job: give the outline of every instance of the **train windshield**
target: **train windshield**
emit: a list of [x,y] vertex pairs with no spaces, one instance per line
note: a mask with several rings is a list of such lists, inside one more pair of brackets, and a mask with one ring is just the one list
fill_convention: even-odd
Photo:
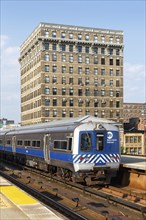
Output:
[[82,151],[91,151],[92,147],[92,140],[91,133],[87,132],[83,133],[81,135],[81,145],[80,146]]
[[100,151],[102,151],[104,148],[104,135],[100,133],[97,133],[96,136],[96,149]]

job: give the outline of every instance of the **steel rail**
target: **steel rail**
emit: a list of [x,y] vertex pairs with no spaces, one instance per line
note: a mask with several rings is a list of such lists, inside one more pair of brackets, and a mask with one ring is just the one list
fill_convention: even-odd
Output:
[[13,176],[8,175],[0,170],[0,175],[8,180],[20,188],[28,193],[32,196],[44,203],[46,205],[51,207],[64,215],[65,216],[70,218],[68,219],[79,220],[86,220],[88,219],[84,217],[73,211],[67,207],[46,196],[44,195],[38,191],[27,185],[19,181],[12,177]]

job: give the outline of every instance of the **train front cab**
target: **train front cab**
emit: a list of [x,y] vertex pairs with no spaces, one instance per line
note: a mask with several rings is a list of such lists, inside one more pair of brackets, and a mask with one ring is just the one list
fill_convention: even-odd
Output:
[[100,130],[95,129],[95,127],[89,126],[85,128],[87,129],[78,130],[79,139],[78,144],[78,155],[74,156],[74,161],[73,159],[74,167],[75,171],[81,173],[83,172],[86,177],[86,172],[87,174],[88,183],[89,181],[91,184],[91,179],[95,180],[100,178],[101,176],[105,176],[106,180],[106,182],[110,182],[111,177],[115,176],[120,164],[119,145],[119,135],[118,128],[116,131],[115,127],[111,126],[114,130],[108,130],[101,126],[102,129]]

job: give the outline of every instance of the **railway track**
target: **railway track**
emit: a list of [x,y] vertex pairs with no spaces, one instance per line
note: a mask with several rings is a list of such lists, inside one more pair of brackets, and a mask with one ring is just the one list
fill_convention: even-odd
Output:
[[[51,177],[54,179],[50,179],[47,174],[36,170],[28,169],[28,167],[26,171],[22,170],[18,170],[14,171],[15,170],[9,168],[4,171],[4,175],[1,170],[0,174],[4,176],[8,175],[9,180],[15,184],[18,184],[15,182],[19,182],[18,185],[21,188],[26,189],[28,193],[32,195],[46,204],[55,204],[55,208],[59,211],[63,209],[67,216],[73,216],[69,219],[108,219],[108,220],[112,219],[112,216],[120,216],[120,219],[125,220],[134,219],[138,220],[145,219],[146,215],[146,211],[145,206],[138,203],[125,200],[125,198],[116,196],[112,192],[112,196],[108,191],[112,189],[100,189],[90,188],[86,186],[81,185],[70,182],[67,182],[56,177]],[[46,182],[51,182],[53,186],[52,188],[49,186],[45,188],[45,191],[47,191],[46,188],[51,188],[53,192],[53,198],[50,198],[50,202],[48,197],[42,193],[44,190],[44,185],[46,185]],[[72,204],[64,204],[70,202],[66,202],[60,205],[56,200],[63,200],[64,195],[61,191],[68,189],[71,192],[69,193],[66,192],[68,198],[71,193],[70,200],[72,200]],[[63,186],[56,186],[60,181]],[[83,202],[83,200],[87,200],[87,203]],[[61,187],[64,187],[64,189],[60,190]],[[74,189],[77,193],[73,193]],[[136,216],[136,218],[132,218]]]

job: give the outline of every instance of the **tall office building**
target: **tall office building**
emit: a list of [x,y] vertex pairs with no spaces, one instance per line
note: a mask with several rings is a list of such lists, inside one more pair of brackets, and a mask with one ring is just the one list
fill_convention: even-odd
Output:
[[76,117],[89,114],[98,117],[102,117],[120,121],[123,122],[123,32],[118,30],[101,29],[97,28],[44,23],[40,23],[27,39],[25,40],[20,49],[20,56],[19,60],[21,68],[21,119],[22,125],[43,122],[64,117]]

